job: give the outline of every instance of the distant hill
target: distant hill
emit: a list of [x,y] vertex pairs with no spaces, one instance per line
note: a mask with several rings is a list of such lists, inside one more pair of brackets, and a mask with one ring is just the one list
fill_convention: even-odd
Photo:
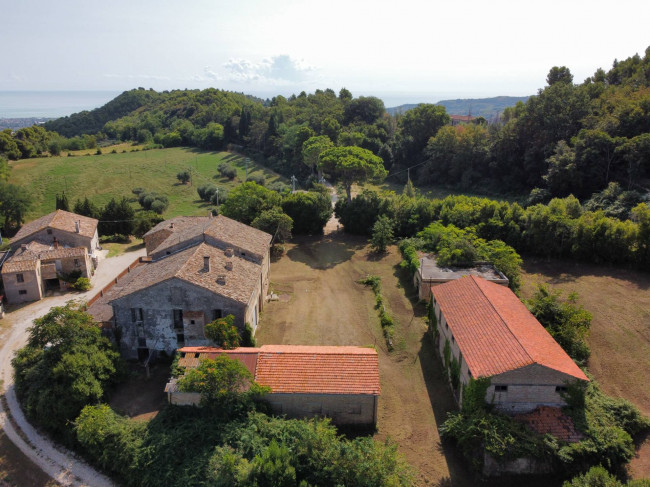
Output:
[[[520,101],[525,103],[529,97],[522,97],[500,96],[499,97],[471,99],[442,100],[435,104],[445,106],[447,114],[464,115],[481,116],[485,118],[489,121],[495,118],[497,114],[502,113],[505,108],[513,106]],[[417,104],[406,104],[396,107],[392,107],[385,109],[389,114],[394,115],[398,113],[403,113],[417,106]]]

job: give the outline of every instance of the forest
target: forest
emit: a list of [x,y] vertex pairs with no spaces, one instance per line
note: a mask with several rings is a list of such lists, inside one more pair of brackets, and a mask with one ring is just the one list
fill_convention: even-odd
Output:
[[[210,150],[229,148],[245,152],[282,174],[308,178],[315,167],[302,155],[305,142],[316,137],[327,138],[333,146],[354,146],[366,149],[382,159],[385,168],[394,179],[406,182],[407,172],[417,185],[442,185],[463,190],[520,196],[531,192],[535,203],[573,194],[582,201],[616,181],[624,192],[644,192],[643,181],[649,177],[650,168],[650,47],[643,56],[635,55],[622,61],[615,61],[608,71],[600,69],[581,83],[575,83],[568,67],[552,67],[548,73],[547,84],[527,100],[504,110],[498,121],[490,123],[479,117],[471,123],[451,126],[444,106],[422,104],[402,114],[390,115],[379,98],[352,95],[345,87],[337,93],[330,89],[264,100],[242,94],[213,89],[157,92],[140,88],[125,92],[100,108],[51,121],[41,126],[0,133],[0,157],[15,159],[90,147],[105,140],[136,141],[164,147],[192,146]],[[625,197],[640,197],[632,193]]]

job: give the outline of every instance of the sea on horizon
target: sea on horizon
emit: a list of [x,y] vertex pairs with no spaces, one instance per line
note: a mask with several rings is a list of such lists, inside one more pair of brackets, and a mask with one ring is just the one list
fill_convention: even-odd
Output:
[[65,116],[85,110],[91,110],[102,106],[120,94],[120,91],[0,91],[0,118],[29,118],[33,117],[44,118],[56,118]]

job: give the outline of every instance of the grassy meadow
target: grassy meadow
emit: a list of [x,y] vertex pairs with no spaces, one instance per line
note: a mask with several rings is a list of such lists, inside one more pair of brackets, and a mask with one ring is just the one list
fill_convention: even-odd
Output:
[[[136,187],[166,195],[171,203],[163,216],[167,218],[182,215],[198,215],[206,213],[211,206],[199,199],[196,188],[207,183],[212,183],[220,187],[232,188],[245,179],[245,157],[227,152],[209,152],[186,148],[155,149],[146,151],[138,150],[130,151],[133,147],[120,146],[112,153],[113,147],[102,148],[103,155],[89,155],[49,157],[28,159],[11,162],[12,169],[9,182],[27,188],[33,196],[34,203],[25,220],[29,221],[55,210],[55,194],[65,192],[72,208],[76,199],[87,197],[96,205],[103,206],[113,197],[125,196],[133,200],[134,209],[139,207],[131,190]],[[263,174],[267,179],[267,185],[278,180],[288,183],[286,179],[274,172],[251,161],[249,165],[249,176]],[[220,177],[217,171],[218,164],[225,161],[237,169],[237,176],[233,181]],[[193,183],[181,185],[175,175],[184,170],[191,170]]]

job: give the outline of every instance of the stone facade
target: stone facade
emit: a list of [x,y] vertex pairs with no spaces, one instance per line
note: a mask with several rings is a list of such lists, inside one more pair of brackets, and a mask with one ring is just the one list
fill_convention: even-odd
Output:
[[234,315],[236,324],[242,328],[244,323],[248,322],[253,326],[253,317],[259,315],[259,288],[251,297],[250,304],[246,305],[182,280],[175,278],[151,286],[112,301],[115,326],[121,330],[121,349],[124,356],[129,359],[137,359],[139,353],[164,351],[170,355],[178,348],[184,346],[203,346],[210,345],[203,332],[204,325],[212,321],[217,317],[224,317],[230,314]]
[[2,278],[7,302],[13,304],[19,304],[25,302],[34,301],[42,299],[43,293],[41,275],[41,267],[40,262],[36,262],[32,269],[19,270],[11,272],[2,271]]

